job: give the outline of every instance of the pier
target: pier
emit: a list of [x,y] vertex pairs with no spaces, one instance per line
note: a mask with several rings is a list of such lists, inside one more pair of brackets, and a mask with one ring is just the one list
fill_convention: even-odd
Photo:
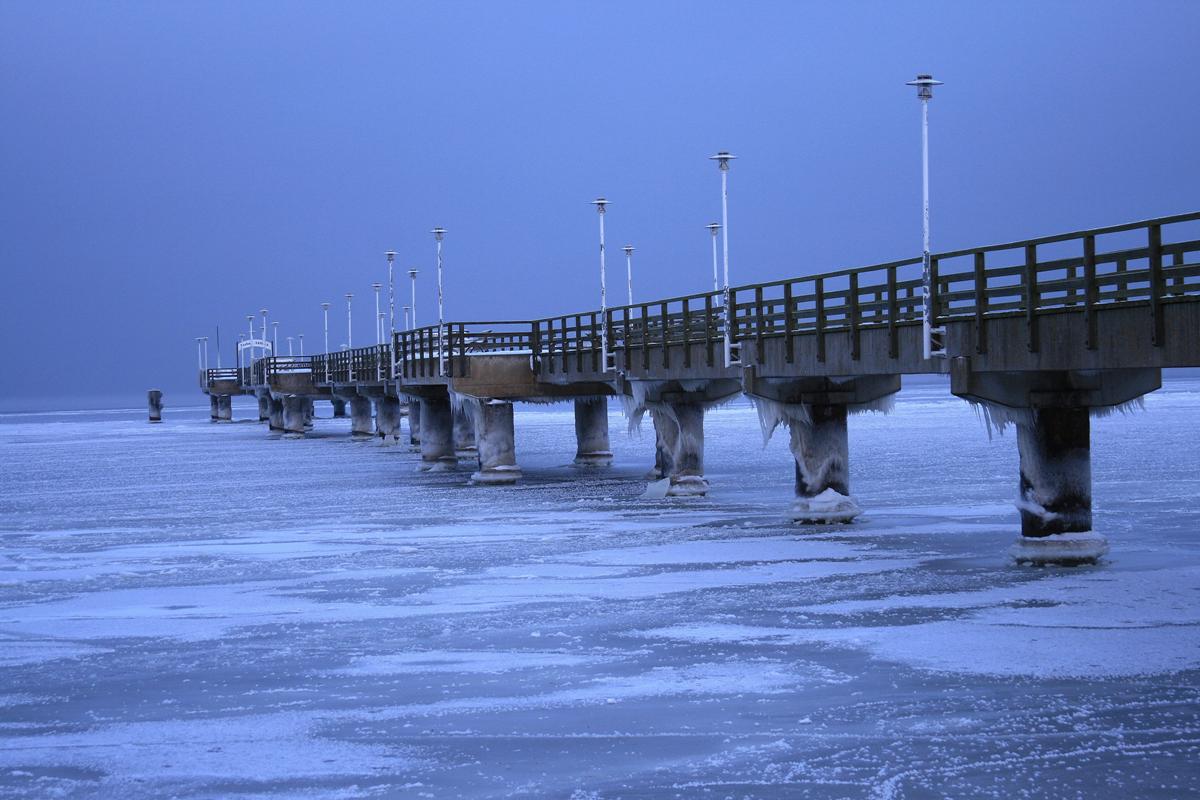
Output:
[[[302,437],[311,424],[314,400],[327,400],[351,418],[351,435],[420,445],[420,470],[453,470],[472,458],[471,483],[507,485],[522,478],[513,431],[515,402],[572,402],[575,410],[576,464],[589,469],[610,463],[607,402],[619,401],[630,418],[651,417],[656,437],[648,478],[666,481],[667,496],[704,495],[710,488],[704,472],[704,411],[743,392],[756,404],[766,434],[783,426],[796,464],[792,518],[799,523],[851,522],[863,509],[852,493],[848,430],[856,413],[887,410],[904,374],[948,374],[952,393],[978,406],[992,428],[1014,427],[1021,461],[1016,483],[1022,533],[1012,553],[1019,562],[1092,563],[1108,550],[1105,538],[1091,529],[1090,418],[1129,405],[1161,385],[1161,369],[1200,366],[1200,216],[1199,212],[931,255],[928,303],[942,349],[925,357],[921,257],[647,302],[527,320],[458,321],[394,332],[388,344],[303,356],[276,356],[264,339],[243,341],[238,366],[200,372],[215,421],[230,420],[232,395],[257,396],[260,420],[287,437]],[[406,415],[410,434],[400,433]]]

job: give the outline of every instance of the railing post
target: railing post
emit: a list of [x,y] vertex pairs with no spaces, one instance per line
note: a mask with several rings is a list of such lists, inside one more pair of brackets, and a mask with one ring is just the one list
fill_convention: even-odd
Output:
[[660,304],[660,323],[661,331],[660,335],[662,350],[662,364],[663,368],[669,368],[669,331],[668,326],[669,322],[668,311],[668,306],[665,302]]
[[1157,224],[1150,224],[1148,231],[1148,252],[1150,279],[1150,301],[1153,327],[1152,334],[1152,341],[1154,346],[1159,347],[1163,346],[1165,339],[1165,324],[1163,313],[1164,278],[1161,239],[1161,226]]
[[[1171,296],[1183,296],[1186,292],[1184,285],[1184,277],[1177,275],[1172,277],[1171,281],[1172,291],[1170,292]],[[1183,265],[1185,261],[1183,251],[1175,251],[1172,257],[1172,267],[1179,267]]]
[[1036,245],[1031,244],[1025,246],[1025,259],[1024,270],[1027,336],[1027,345],[1029,352],[1036,354],[1039,350],[1039,331],[1037,321],[1037,308],[1040,301],[1038,283]]
[[569,373],[569,354],[568,350],[567,317],[560,317],[561,335],[562,339],[561,362],[561,369],[564,374]]
[[975,252],[974,257],[975,324],[976,353],[985,355],[987,351],[987,339],[986,316],[988,308],[988,291],[985,258],[985,252]]
[[860,356],[860,332],[859,283],[859,276],[857,272],[852,272],[849,276],[848,309],[851,344],[851,360],[858,360]]
[[790,281],[783,286],[784,298],[784,325],[785,347],[785,362],[791,365],[794,361],[794,343],[793,339],[794,325],[794,317],[792,285]]
[[540,373],[540,321],[535,321],[531,323],[530,338],[531,362],[531,367],[536,373]]
[[733,362],[733,344],[739,333],[737,313],[736,291],[732,288],[728,288],[725,294],[728,299],[728,305],[726,309],[725,366],[730,366]]
[[691,368],[690,341],[690,336],[691,318],[688,298],[683,298],[682,303],[683,346],[684,368]]
[[574,315],[576,339],[575,340],[576,364],[576,372],[583,372],[583,334],[582,315]]
[[[606,332],[606,339],[609,343],[609,352],[613,360],[614,370],[616,363],[616,355],[614,329],[613,322],[615,310],[609,307],[604,313],[602,323]],[[603,371],[608,373],[609,367],[608,362],[603,365]],[[622,350],[624,346],[624,342],[622,337]]]
[[641,338],[643,362],[643,370],[648,371],[650,366],[649,351],[648,308],[647,304],[640,307],[641,313]]
[[898,358],[898,334],[897,319],[898,313],[897,290],[897,267],[893,265],[887,268],[887,318],[889,349],[889,357],[893,359]]
[[815,296],[817,361],[824,362],[826,357],[825,336],[824,291],[824,281],[823,277],[816,277],[815,282]]
[[714,328],[712,294],[705,294],[705,300],[704,319],[705,331],[706,365],[710,368],[714,366],[714,343],[713,334]]
[[763,364],[763,341],[765,322],[763,303],[763,290],[760,285],[755,288],[755,318],[756,330],[755,335],[756,363],[760,365]]
[[1096,316],[1097,290],[1096,278],[1095,239],[1094,235],[1087,235],[1084,239],[1084,308],[1086,332],[1086,348],[1092,350],[1098,349],[1098,328]]

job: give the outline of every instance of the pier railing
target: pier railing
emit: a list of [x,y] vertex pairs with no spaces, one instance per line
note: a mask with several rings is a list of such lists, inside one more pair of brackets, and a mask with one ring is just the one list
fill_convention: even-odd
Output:
[[382,344],[318,355],[313,357],[313,380],[315,384],[322,385],[337,383],[371,382],[381,383],[393,380],[391,345]]
[[272,356],[255,360],[252,370],[251,386],[264,386],[269,384],[271,377],[279,375],[290,375],[311,374],[313,356]]
[[236,368],[212,368],[200,371],[201,384],[206,388],[218,381],[235,381],[239,379],[239,370]]
[[394,339],[396,352],[395,373],[401,379],[448,377],[466,374],[468,358],[488,354],[528,355],[532,357],[537,349],[534,330],[530,321],[474,321],[470,322],[455,322],[396,332]]

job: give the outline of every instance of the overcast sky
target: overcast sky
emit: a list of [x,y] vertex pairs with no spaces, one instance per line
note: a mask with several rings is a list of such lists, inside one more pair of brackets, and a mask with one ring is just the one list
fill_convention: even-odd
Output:
[[609,247],[635,244],[635,290],[641,298],[703,291],[711,279],[707,222],[720,217],[719,177],[707,155],[726,148],[739,156],[730,175],[731,269],[735,285],[913,256],[920,252],[920,107],[906,81],[923,70],[946,82],[931,105],[934,250],[961,247],[1195,210],[1200,177],[1195,135],[1200,126],[1200,3],[809,3],[791,2],[82,3],[0,2],[0,147],[5,360],[0,389],[7,406],[28,396],[141,395],[147,386],[193,392],[196,336],[221,334],[227,366],[246,313],[266,306],[284,335],[304,333],[309,352],[321,343],[321,301],[333,301],[331,344],[345,341],[344,292],[356,294],[356,345],[373,339],[371,282],[385,279],[384,250],[399,250],[399,267],[419,267],[421,322],[433,319],[433,226],[445,226],[447,317],[486,319],[534,317],[598,306],[594,196],[609,197]]

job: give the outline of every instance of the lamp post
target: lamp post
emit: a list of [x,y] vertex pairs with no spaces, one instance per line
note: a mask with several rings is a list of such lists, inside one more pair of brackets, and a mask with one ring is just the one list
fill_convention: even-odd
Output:
[[600,273],[600,300],[601,328],[602,363],[604,371],[608,369],[608,349],[606,315],[607,310],[606,295],[605,227],[604,223],[606,208],[609,201],[602,197],[590,202],[597,207],[599,218],[599,226],[600,244],[599,251]]
[[709,159],[717,161],[721,176],[722,196],[722,220],[723,276],[722,303],[724,322],[724,339],[725,365],[729,366],[733,363],[732,354],[732,333],[731,326],[734,320],[734,310],[730,308],[728,244],[727,179],[730,161],[737,158],[726,151],[720,151]]
[[268,310],[265,308],[259,310],[262,317],[261,334],[261,338],[264,343],[267,341],[267,320]]
[[352,293],[346,293],[345,296],[347,307],[347,343],[349,348],[353,349],[352,338],[352,316],[351,303],[353,295]]
[[377,282],[371,284],[375,294],[375,314],[377,341],[377,345],[382,344],[382,314],[380,310],[380,291],[383,285]]
[[279,353],[278,342],[278,331],[279,321],[272,321],[272,341],[273,355]]
[[291,356],[293,355],[293,337],[290,336],[285,337],[288,344],[288,355]]
[[208,345],[209,337],[206,336],[201,338],[204,344],[203,367],[206,374],[209,367],[209,354]]
[[412,322],[412,328],[417,328],[416,303],[416,280],[418,272],[417,268],[409,268],[408,273],[411,280],[411,292],[412,298],[411,302]]
[[328,311],[330,306],[330,302],[322,302],[321,305],[323,312],[324,347],[324,351],[327,355],[330,351],[329,346],[329,336]]
[[632,254],[635,249],[632,245],[625,245],[623,248],[626,258],[627,266],[627,289],[628,305],[633,306],[632,275]]
[[[923,335],[923,358],[930,359],[935,355],[944,356],[945,352],[940,338],[944,333],[944,328],[934,329],[931,311],[931,268],[930,245],[928,124],[928,105],[932,97],[932,86],[943,85],[943,82],[935,80],[928,74],[918,74],[915,80],[906,83],[906,85],[917,87],[921,106],[922,130],[922,178],[923,224],[922,319]],[[934,335],[939,336],[938,347],[934,347]]]
[[248,340],[254,340],[254,327],[253,323],[256,315],[250,314],[246,316],[248,323],[249,329],[249,333]]
[[443,270],[442,243],[446,230],[439,226],[431,230],[435,237],[436,243],[437,300],[438,308],[438,325],[439,371],[441,375],[445,373],[444,317],[443,298]]
[[388,303],[389,335],[395,332],[395,318],[394,263],[396,252],[388,250],[385,254],[387,261],[387,275],[389,295],[388,296]]
[[304,333],[298,334],[299,344],[299,356],[305,356],[304,341]]
[[403,306],[404,320],[404,326],[406,330],[410,328],[410,324],[409,320],[410,314],[410,306],[406,305]]
[[712,263],[713,273],[713,292],[718,292],[720,287],[719,282],[717,240],[718,234],[721,228],[721,224],[717,222],[711,222],[706,227],[709,231],[711,235]]
[[202,342],[204,341],[203,337],[194,337],[197,344],[198,373],[199,371],[201,373],[202,379],[206,378],[202,350]]

